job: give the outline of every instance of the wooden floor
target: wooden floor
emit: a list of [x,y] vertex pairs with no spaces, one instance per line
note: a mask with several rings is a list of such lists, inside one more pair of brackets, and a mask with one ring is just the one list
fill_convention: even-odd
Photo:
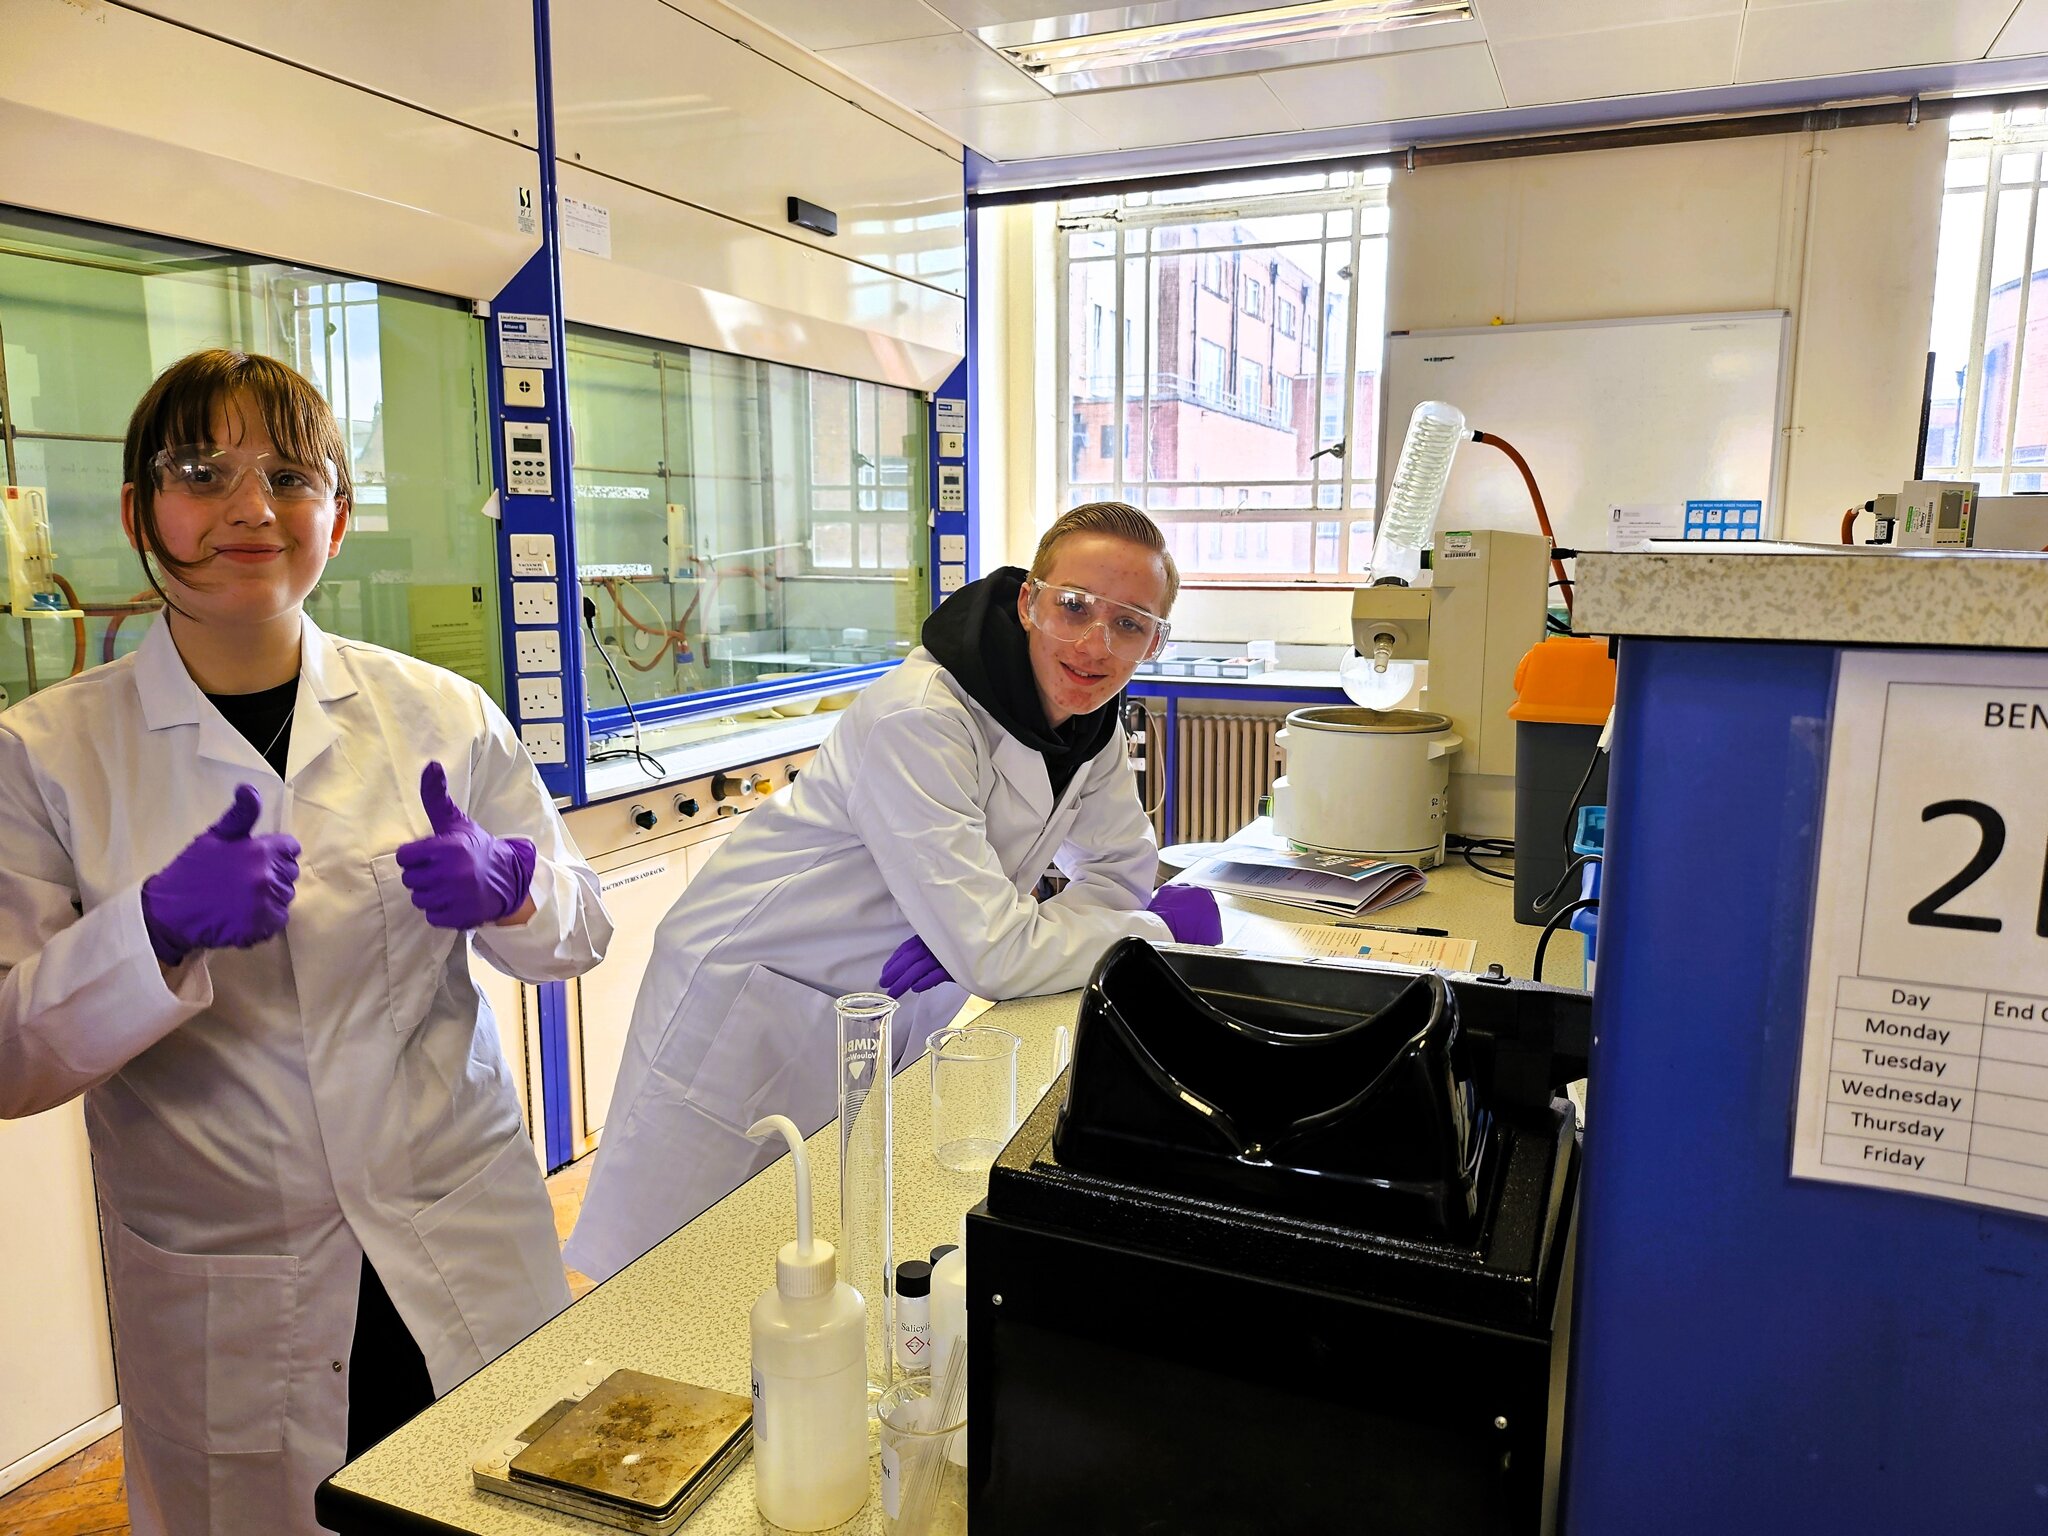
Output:
[[95,1536],[99,1533],[126,1533],[129,1529],[123,1488],[119,1430],[114,1432],[0,1499],[0,1532],[8,1536]]
[[[0,1499],[0,1536],[98,1536],[129,1531],[122,1478],[121,1437],[117,1430]],[[593,1159],[586,1158],[547,1179],[559,1239],[566,1241],[581,1206]],[[574,1271],[567,1272],[572,1295],[581,1297],[594,1282]]]

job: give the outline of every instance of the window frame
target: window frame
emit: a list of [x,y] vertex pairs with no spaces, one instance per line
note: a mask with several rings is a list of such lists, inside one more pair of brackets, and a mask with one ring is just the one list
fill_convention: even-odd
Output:
[[[1059,206],[1055,219],[1055,379],[1069,418],[1079,397],[1072,392],[1074,266],[1091,262],[1114,268],[1115,314],[1128,323],[1129,261],[1142,261],[1147,323],[1137,345],[1150,350],[1155,334],[1153,270],[1165,255],[1195,258],[1195,289],[1228,299],[1241,314],[1247,283],[1270,286],[1247,272],[1247,259],[1312,243],[1343,254],[1342,266],[1357,275],[1366,242],[1386,242],[1387,176],[1369,172],[1322,188],[1261,195],[1239,182],[1207,202],[1186,194]],[[1304,303],[1292,342],[1314,357],[1316,452],[1343,441],[1339,472],[1324,480],[1313,462],[1304,477],[1285,481],[1248,477],[1167,482],[1151,479],[1149,456],[1136,475],[1130,473],[1128,450],[1115,455],[1107,481],[1076,480],[1071,454],[1061,454],[1056,467],[1057,510],[1076,504],[1076,495],[1133,501],[1161,523],[1291,522],[1307,530],[1312,570],[1185,571],[1187,587],[1350,586],[1358,581],[1357,555],[1371,552],[1377,484],[1353,473],[1363,447],[1374,447],[1383,389],[1373,390],[1373,420],[1360,420],[1360,314],[1357,280],[1350,277],[1339,341],[1347,366],[1343,374],[1330,374],[1329,276],[1341,263],[1328,257],[1321,288],[1324,323],[1314,324]],[[1310,213],[1328,216],[1349,211],[1349,234],[1332,233],[1329,220],[1312,239],[1277,239],[1159,249],[1153,230]],[[1146,488],[1170,484],[1177,488],[1256,489],[1262,485],[1303,489],[1316,506],[1179,508],[1149,504]],[[1128,354],[1129,323],[1109,327],[1115,342],[1109,389],[1123,407],[1138,406],[1149,437],[1155,380],[1142,352],[1134,379]],[[1230,349],[1221,349],[1219,389],[1204,391],[1203,346],[1217,344],[1196,336],[1192,404],[1231,410],[1239,387]],[[1291,387],[1260,403],[1268,424],[1290,429],[1297,415]],[[1109,233],[1111,249],[1092,255],[1073,255],[1071,235]],[[1323,431],[1331,378],[1340,378],[1335,436]],[[1318,557],[1332,523],[1338,525],[1335,567],[1321,569]],[[1384,335],[1369,338],[1378,379]],[[1261,321],[1280,290],[1261,300]],[[1126,234],[1146,231],[1135,246]],[[1333,488],[1336,504],[1321,504]],[[1271,358],[1259,363],[1270,374]]]
[[[1973,195],[1981,200],[1970,288],[1971,318],[1954,423],[1954,453],[1949,463],[1925,453],[1927,478],[1975,481],[1981,495],[2006,495],[2015,476],[2035,481],[2021,492],[2048,491],[2048,451],[2038,458],[2015,459],[2025,387],[2033,369],[2041,369],[2048,390],[2048,349],[2030,357],[2027,343],[2032,295],[2037,282],[2048,281],[2048,229],[2044,229],[2043,200],[2048,197],[2048,115],[2036,107],[1953,119],[1942,193],[1944,216],[1950,199]],[[1993,283],[2003,194],[2030,193],[2017,277],[2008,284]],[[2017,286],[2012,333],[1986,345],[1998,289]],[[1981,158],[1986,165],[1979,184],[1956,184],[1952,170],[1957,164]],[[1997,401],[1997,439],[1988,453],[1980,451],[1987,401]],[[2005,180],[2006,161],[2015,154],[2035,157],[2030,175]],[[1944,279],[1954,283],[1957,275],[1937,268],[1935,312],[1941,311]],[[1936,410],[1931,408],[1921,444],[1924,454],[1937,429]],[[1930,406],[1946,402],[1946,396],[1930,391]],[[1929,353],[1939,352],[1938,337],[1930,334]]]

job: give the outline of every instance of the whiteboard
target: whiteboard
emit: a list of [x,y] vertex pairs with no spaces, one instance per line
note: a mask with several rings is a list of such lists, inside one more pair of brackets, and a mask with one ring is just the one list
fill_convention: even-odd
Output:
[[[1392,333],[1387,337],[1379,477],[1381,506],[1413,408],[1427,398],[1459,406],[1471,428],[1498,434],[1526,457],[1542,494],[1560,546],[1608,549],[1611,507],[1664,504],[1679,512],[1687,499],[1752,499],[1764,502],[1764,537],[1776,535],[1789,327],[1785,311],[1765,311]],[[1534,514],[1521,476],[1504,453],[1468,441],[1458,449],[1437,527],[1535,531]]]

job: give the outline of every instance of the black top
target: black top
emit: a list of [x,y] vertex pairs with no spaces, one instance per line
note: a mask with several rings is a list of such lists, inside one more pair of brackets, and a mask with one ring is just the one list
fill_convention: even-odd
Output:
[[1027,577],[1020,567],[1004,567],[956,591],[925,620],[922,643],[970,695],[1012,735],[1043,755],[1056,801],[1071,781],[1114,737],[1121,694],[1093,712],[1073,717],[1057,729],[1049,727],[1032,671],[1028,638],[1017,612],[1017,595]]
[[912,1259],[899,1263],[896,1272],[896,1294],[902,1297],[916,1298],[929,1296],[931,1286],[931,1265],[925,1261]]
[[220,713],[265,759],[281,778],[285,777],[290,741],[290,726],[298,689],[298,678],[272,688],[245,694],[206,694],[208,699]]

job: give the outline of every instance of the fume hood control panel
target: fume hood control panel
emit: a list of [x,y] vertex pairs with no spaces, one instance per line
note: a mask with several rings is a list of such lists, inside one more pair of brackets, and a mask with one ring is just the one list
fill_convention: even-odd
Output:
[[507,421],[503,423],[507,488],[508,495],[553,495],[552,460],[546,423],[535,421]]

